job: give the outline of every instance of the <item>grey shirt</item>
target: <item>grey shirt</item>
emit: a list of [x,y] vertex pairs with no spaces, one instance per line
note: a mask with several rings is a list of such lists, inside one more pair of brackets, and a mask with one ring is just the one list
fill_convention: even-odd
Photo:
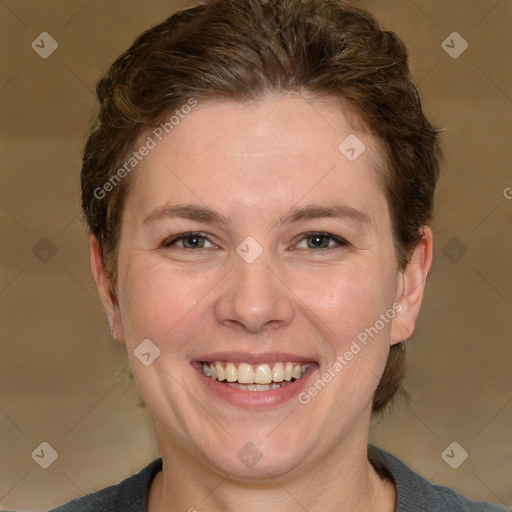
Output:
[[[397,504],[394,512],[506,512],[511,510],[495,504],[486,502],[469,500],[456,492],[446,487],[434,485],[415,473],[400,461],[392,455],[370,444],[367,457],[382,478],[389,478],[394,481],[397,491]],[[158,458],[152,462],[138,473],[124,480],[118,484],[74,500],[54,509],[49,512],[146,512],[148,496],[151,483],[156,474],[162,469],[162,460]]]

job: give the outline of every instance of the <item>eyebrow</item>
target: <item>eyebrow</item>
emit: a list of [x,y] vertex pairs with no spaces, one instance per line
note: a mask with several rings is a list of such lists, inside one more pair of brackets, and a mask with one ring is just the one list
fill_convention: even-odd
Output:
[[[324,218],[333,218],[350,220],[362,224],[371,224],[371,219],[365,212],[346,205],[331,204],[323,205],[310,204],[303,207],[294,207],[283,216],[280,217],[280,224],[287,224],[307,220],[314,220]],[[207,207],[192,204],[190,205],[166,205],[151,212],[142,222],[146,225],[161,220],[171,218],[179,218],[202,222],[224,224],[228,224],[228,218],[221,214]]]
[[306,220],[312,220],[326,218],[347,219],[362,224],[370,224],[371,222],[369,215],[362,211],[347,205],[330,204],[322,205],[311,204],[303,207],[296,207],[290,210],[284,217],[280,217],[281,224],[286,224]]
[[149,224],[161,220],[169,218],[181,218],[196,221],[200,221],[210,223],[226,224],[228,219],[221,214],[212,210],[207,207],[195,205],[166,205],[153,211],[144,219],[143,224]]

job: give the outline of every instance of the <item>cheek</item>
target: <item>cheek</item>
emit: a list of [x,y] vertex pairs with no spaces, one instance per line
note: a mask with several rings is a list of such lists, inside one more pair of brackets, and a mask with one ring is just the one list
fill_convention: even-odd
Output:
[[[304,301],[304,311],[319,329],[324,346],[325,357],[318,379],[328,383],[328,392],[321,394],[319,401],[330,415],[337,418],[334,424],[341,425],[352,414],[362,414],[370,404],[386,363],[388,355],[392,321],[395,315],[393,277],[389,270],[387,276],[381,272],[368,268],[364,270],[351,268],[320,280],[310,280],[304,283],[298,294],[309,299]],[[314,381],[306,392],[312,397],[316,396],[318,389],[324,389]],[[309,293],[305,294],[307,289],[317,291]]]
[[[381,314],[385,314],[392,306],[395,295],[395,281],[390,271],[384,272],[380,266],[360,265],[348,265],[343,267],[324,269],[313,274],[297,276],[293,288],[298,298],[298,303],[306,317],[311,318],[312,323],[321,327],[325,336],[338,353],[351,343],[358,335],[374,325],[379,319]],[[392,323],[388,320],[382,327],[379,321],[379,337],[386,338]]]
[[127,270],[124,275],[124,283],[121,304],[121,312],[127,345],[132,347],[145,338],[149,338],[162,348],[172,339],[174,346],[180,343],[176,335],[180,333],[179,339],[193,328],[194,318],[200,311],[202,300],[207,292],[214,287],[216,280],[211,274],[184,268],[172,268],[164,262],[154,263],[150,257],[133,257]]

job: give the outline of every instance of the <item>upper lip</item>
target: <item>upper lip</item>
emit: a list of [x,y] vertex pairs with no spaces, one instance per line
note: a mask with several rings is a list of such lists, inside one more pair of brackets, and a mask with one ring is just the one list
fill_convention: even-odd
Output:
[[305,357],[290,353],[276,352],[259,353],[237,352],[217,352],[206,354],[194,360],[201,362],[223,361],[240,363],[242,362],[254,365],[266,363],[283,362],[309,363],[315,361],[311,358]]

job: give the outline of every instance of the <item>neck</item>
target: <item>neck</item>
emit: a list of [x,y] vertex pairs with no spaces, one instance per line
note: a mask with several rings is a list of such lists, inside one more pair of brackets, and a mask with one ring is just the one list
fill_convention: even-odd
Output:
[[167,512],[174,510],[209,512],[234,512],[242,509],[247,512],[259,512],[263,509],[267,511],[294,512],[302,509],[311,512],[347,511],[355,512],[371,510],[375,512],[391,512],[395,511],[396,491],[393,482],[381,479],[367,459],[367,432],[348,442],[342,442],[324,460],[311,464],[305,469],[275,478],[269,473],[268,478],[255,481],[240,481],[201,463],[179,445],[161,436],[156,428],[163,462],[163,471],[157,475],[151,488],[149,500],[149,512]]

